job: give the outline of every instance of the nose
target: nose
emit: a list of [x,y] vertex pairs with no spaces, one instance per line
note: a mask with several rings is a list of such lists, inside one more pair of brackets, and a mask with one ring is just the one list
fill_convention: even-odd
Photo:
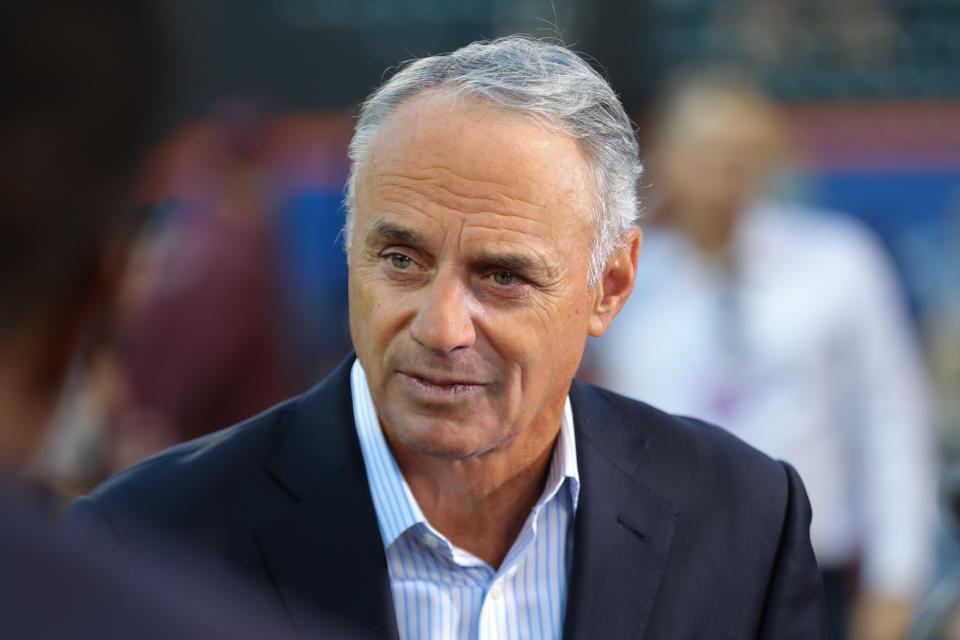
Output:
[[476,338],[476,332],[471,311],[471,299],[468,287],[453,274],[439,274],[422,290],[423,298],[409,329],[412,338],[421,345],[435,353],[447,353],[474,345]]

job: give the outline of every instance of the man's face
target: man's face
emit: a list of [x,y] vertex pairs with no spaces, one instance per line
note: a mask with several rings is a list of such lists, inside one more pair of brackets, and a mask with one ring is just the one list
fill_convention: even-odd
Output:
[[576,140],[543,127],[519,114],[442,93],[427,92],[403,104],[383,124],[362,161],[357,177],[356,214],[349,256],[350,325],[354,346],[368,377],[373,400],[388,436],[418,453],[452,460],[478,455],[514,441],[558,430],[565,396],[581,358],[597,294],[588,284],[588,264],[593,235],[590,212],[592,192],[583,154]]

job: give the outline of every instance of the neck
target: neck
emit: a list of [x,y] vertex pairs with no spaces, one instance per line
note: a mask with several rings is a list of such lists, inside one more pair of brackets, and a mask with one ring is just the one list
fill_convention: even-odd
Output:
[[562,404],[559,412],[551,411],[551,420],[537,420],[548,426],[541,428],[531,425],[520,434],[493,450],[463,459],[451,460],[436,458],[418,453],[401,444],[388,429],[383,429],[398,465],[427,520],[455,545],[473,554],[495,569],[499,567],[522,529],[523,525],[543,491],[554,448],[562,423]]

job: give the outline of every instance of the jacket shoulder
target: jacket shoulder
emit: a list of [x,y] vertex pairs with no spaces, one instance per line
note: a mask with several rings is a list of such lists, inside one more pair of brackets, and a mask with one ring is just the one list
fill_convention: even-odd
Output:
[[[581,385],[577,392],[583,406],[584,437],[631,478],[634,492],[621,499],[633,500],[641,488],[657,496],[662,510],[672,511],[672,524],[669,528],[669,566],[664,574],[651,627],[657,637],[688,624],[698,625],[707,619],[716,637],[822,638],[822,586],[809,538],[810,508],[801,480],[789,464],[772,459],[719,427],[692,418],[675,416],[600,388]],[[691,584],[711,584],[717,588],[691,592]],[[714,637],[701,627],[690,637]],[[690,617],[691,606],[699,615]]]
[[784,504],[789,490],[788,466],[751,446],[723,428],[692,417],[672,415],[647,404],[596,386],[577,383],[581,397],[601,419],[587,419],[605,424],[584,430],[584,435],[592,440],[601,429],[607,431],[599,437],[615,444],[610,448],[634,452],[629,460],[621,460],[619,464],[679,507],[698,504],[706,499],[723,500],[729,504],[756,505],[757,501]]
[[232,499],[252,490],[253,480],[261,477],[263,467],[283,436],[285,426],[302,401],[302,395],[286,401],[238,424],[171,447],[111,476],[90,494],[89,499],[105,510],[137,518],[141,517],[151,520],[179,520],[183,514],[212,513],[235,507]]
[[221,526],[233,524],[253,524],[270,517],[307,493],[329,474],[350,463],[359,447],[354,429],[349,377],[352,355],[312,389],[234,426],[173,447],[114,475],[99,486],[90,496],[76,501],[70,511],[77,516],[82,512],[100,511],[106,517],[116,513],[125,518],[178,529],[189,526]]

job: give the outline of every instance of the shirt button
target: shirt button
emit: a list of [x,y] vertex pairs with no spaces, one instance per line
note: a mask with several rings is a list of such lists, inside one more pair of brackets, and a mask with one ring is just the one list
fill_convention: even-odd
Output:
[[492,586],[489,593],[491,598],[495,599],[499,599],[502,595],[502,587],[500,582],[495,582]]
[[440,545],[440,541],[433,535],[429,533],[424,535],[423,540],[424,544],[431,549],[436,549]]

